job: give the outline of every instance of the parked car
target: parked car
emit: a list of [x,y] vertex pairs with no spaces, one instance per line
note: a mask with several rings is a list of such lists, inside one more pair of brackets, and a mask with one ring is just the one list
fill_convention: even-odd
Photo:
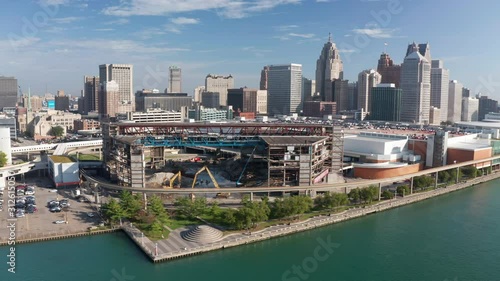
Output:
[[25,217],[25,212],[23,211],[18,210],[18,212],[17,210],[15,215],[16,217],[17,218]]
[[68,200],[64,199],[60,201],[59,202],[59,206],[63,208],[65,207],[69,207],[70,206],[70,202],[69,204]]
[[88,211],[87,216],[91,218],[95,216],[95,214],[91,212],[89,212]]
[[25,195],[34,195],[35,193],[35,191],[33,190],[26,190],[25,193]]
[[37,210],[36,206],[32,205],[28,205],[26,208],[26,212],[29,213],[33,213],[37,211]]
[[67,222],[63,220],[58,220],[53,222],[55,223],[53,224],[64,224]]
[[61,212],[61,208],[59,207],[53,207],[52,209],[51,207],[49,211],[52,212]]

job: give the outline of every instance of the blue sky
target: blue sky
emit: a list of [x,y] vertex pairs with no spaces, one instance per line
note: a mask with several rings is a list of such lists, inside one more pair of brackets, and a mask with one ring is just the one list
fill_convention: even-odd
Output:
[[72,95],[80,95],[84,75],[97,75],[99,63],[129,63],[134,65],[134,88],[167,88],[167,66],[176,65],[183,69],[183,91],[191,94],[195,86],[204,84],[204,77],[209,73],[235,76],[235,86],[258,87],[261,67],[268,64],[295,63],[303,64],[303,76],[314,79],[316,60],[330,32],[341,53],[344,64],[345,79],[354,80],[362,69],[375,68],[380,54],[384,49],[384,42],[388,42],[387,51],[396,63],[402,63],[408,42],[430,42],[432,58],[444,60],[445,67],[450,69],[450,78],[458,80],[470,88],[500,99],[499,51],[500,40],[496,29],[500,27],[500,1],[492,0],[469,1],[465,0],[388,0],[183,0],[4,0],[0,12],[0,75],[16,76],[24,91],[31,84],[32,93],[43,94],[46,88],[54,94],[59,88]]

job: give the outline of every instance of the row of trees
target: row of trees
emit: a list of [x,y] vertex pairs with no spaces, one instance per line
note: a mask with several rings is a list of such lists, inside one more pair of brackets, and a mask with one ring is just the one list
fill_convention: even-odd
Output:
[[349,192],[348,197],[353,203],[357,204],[361,203],[365,203],[369,204],[378,199],[379,188],[378,187],[374,185],[370,185],[370,186],[363,188],[358,188],[354,189]]
[[121,191],[118,201],[112,197],[106,204],[103,204],[102,209],[103,214],[109,221],[112,225],[125,219],[132,222],[136,222],[145,224],[149,230],[156,234],[163,232],[163,225],[169,221],[169,216],[165,209],[161,198],[155,195],[149,197],[149,201],[147,210],[142,209],[144,202],[139,194],[132,194],[128,191]]

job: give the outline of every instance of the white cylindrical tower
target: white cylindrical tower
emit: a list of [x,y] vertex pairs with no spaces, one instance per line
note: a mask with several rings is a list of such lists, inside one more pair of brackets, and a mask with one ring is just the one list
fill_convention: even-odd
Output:
[[4,152],[6,154],[7,160],[7,165],[11,165],[12,163],[11,144],[10,132],[10,128],[0,128],[0,151]]

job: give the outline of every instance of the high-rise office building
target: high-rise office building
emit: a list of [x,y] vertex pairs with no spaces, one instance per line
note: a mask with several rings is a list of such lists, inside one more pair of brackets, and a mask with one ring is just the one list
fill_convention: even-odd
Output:
[[312,96],[314,95],[315,91],[315,80],[313,80],[303,77],[302,84],[302,93],[303,101],[307,101],[312,100]]
[[401,89],[395,87],[395,84],[379,84],[372,89],[370,120],[387,121],[392,121],[399,122],[400,120],[402,104],[401,105],[403,93]]
[[316,70],[316,90],[321,96],[323,101],[328,101],[327,95],[330,95],[329,91],[331,91],[331,84],[333,80],[338,79],[343,79],[343,64],[340,58],[340,54],[338,48],[337,50],[336,44],[332,42],[330,34],[327,42],[324,45],[319,58],[317,61]]
[[431,64],[424,56],[419,53],[417,47],[414,45],[414,51],[405,57],[401,70],[401,88],[403,92],[402,101],[401,121],[422,124],[429,123],[430,105],[430,90]]
[[302,80],[302,64],[287,64],[285,65],[270,65],[268,72],[268,114],[273,115],[288,115],[292,113],[299,113],[301,108]]
[[4,107],[16,107],[17,100],[18,94],[18,83],[16,78],[12,77],[8,77],[0,76],[0,110],[3,110]]
[[462,98],[462,112],[461,121],[465,121],[467,122],[474,121],[478,121],[479,105],[479,100],[476,98],[472,97],[468,97],[466,98]]
[[55,98],[55,110],[66,111],[68,111],[70,106],[69,97],[64,95],[64,91],[58,91],[58,95]]
[[463,87],[462,90],[462,97],[467,98],[465,97],[469,97],[473,96],[471,94],[471,90],[469,88]]
[[456,80],[451,80],[449,83],[448,105],[447,120],[448,121],[453,122],[457,122],[461,121],[462,103],[462,93],[463,85]]
[[429,124],[432,125],[440,125],[441,123],[441,117],[440,108],[432,106],[430,107],[429,118]]
[[377,72],[382,76],[382,80],[381,83],[388,84],[395,84],[395,88],[399,88],[400,84],[401,66],[393,63],[393,61],[388,54],[384,52],[385,53],[382,53],[378,61]]
[[121,93],[120,91],[119,84],[111,79],[111,81],[107,81],[101,84],[99,94],[100,94],[99,105],[99,114],[101,119],[105,119],[115,117],[117,113],[125,113],[118,110],[120,109],[116,106],[119,102]]
[[485,117],[486,114],[491,113],[498,113],[498,101],[491,99],[488,98],[488,96],[480,96],[479,99],[479,108],[478,121],[482,121]]
[[228,89],[228,105],[233,107],[235,112],[252,112],[257,114],[258,110],[257,99],[257,89],[245,88],[241,88],[237,89]]
[[199,86],[194,89],[194,94],[193,99],[194,97],[194,102],[201,102],[201,94],[204,90],[205,92],[205,86]]
[[227,105],[227,93],[228,89],[234,88],[234,79],[231,75],[227,76],[215,75],[210,74],[206,76],[205,83],[205,91],[210,92],[215,92],[219,93],[219,103],[222,107]]
[[332,95],[332,99],[326,101],[332,101],[336,103],[336,107],[337,113],[349,110],[349,81],[347,80],[336,79],[331,83]]
[[219,109],[220,105],[220,93],[216,92],[212,92],[204,91],[201,95],[201,104],[206,108],[212,108]]
[[444,68],[442,60],[432,60],[431,65],[431,92],[430,105],[433,107],[439,108],[440,118],[440,122],[446,121],[448,116],[447,112],[448,110],[448,104],[449,82],[449,70]]
[[269,66],[264,66],[263,70],[261,71],[260,86],[260,90],[267,90],[268,86],[268,76]]
[[372,89],[381,83],[382,77],[377,71],[372,69],[368,70],[364,70],[358,74],[358,81],[357,86],[358,92],[357,99],[357,110],[363,109],[367,113],[371,112],[371,101],[370,103]]
[[101,85],[105,85],[108,81],[115,81],[118,85],[119,89],[117,102],[115,103],[116,111],[117,112],[123,113],[135,111],[135,96],[133,90],[133,66],[129,64],[104,64],[99,66],[99,81]]
[[169,68],[169,82],[168,93],[181,93],[182,91],[182,76],[181,69],[176,66],[172,66],[170,67]]
[[358,107],[358,91],[357,82],[352,82],[348,84],[348,110],[356,110]]
[[257,113],[260,114],[267,114],[267,106],[268,102],[267,101],[268,97],[268,93],[267,90],[258,90],[257,93]]
[[90,112],[98,111],[99,105],[99,76],[84,76],[84,81],[83,96],[81,97],[83,100],[83,108],[79,109],[81,114],[87,114]]
[[421,44],[417,44],[414,42],[411,44],[409,44],[407,50],[406,55],[405,57],[416,51],[421,55],[426,58],[426,59],[430,64],[432,60],[430,50],[430,44],[428,43]]

